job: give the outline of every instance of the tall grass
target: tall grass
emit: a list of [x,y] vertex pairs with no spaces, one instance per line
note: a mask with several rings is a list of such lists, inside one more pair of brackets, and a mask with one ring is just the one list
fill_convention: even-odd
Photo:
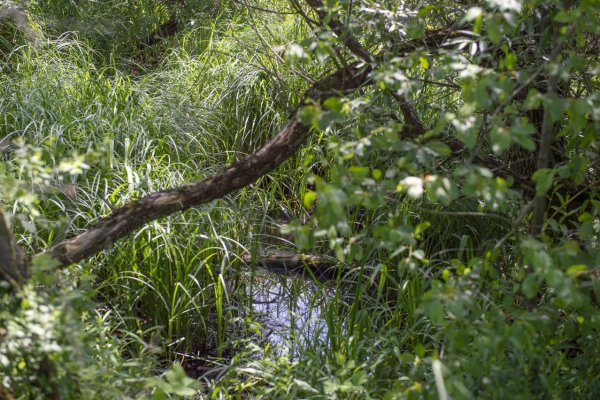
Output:
[[[75,194],[65,191],[63,182],[52,182],[56,189],[42,199],[43,214],[51,221],[68,214],[70,226],[50,225],[27,237],[32,251],[40,250],[77,231],[86,228],[130,200],[159,189],[173,187],[211,175],[257,148],[276,132],[297,100],[291,87],[283,87],[259,68],[228,55],[248,52],[245,42],[256,39],[249,27],[233,40],[223,31],[204,36],[213,38],[203,54],[195,55],[182,49],[168,53],[160,67],[139,77],[128,75],[115,61],[107,60],[74,36],[56,41],[41,49],[26,47],[12,54],[10,80],[4,75],[2,110],[4,137],[19,138],[41,148],[49,166],[55,168],[65,153],[85,154],[92,167],[74,180]],[[205,207],[152,223],[85,264],[97,276],[99,301],[122,317],[122,327],[147,339],[158,334],[170,360],[185,352],[224,354],[236,321],[245,298],[247,281],[236,279],[242,253],[274,248],[294,248],[278,234],[279,225],[302,215],[300,196],[306,188],[306,172],[317,159],[309,149],[248,189]],[[421,274],[399,274],[384,265],[373,265],[342,276],[322,312],[327,328],[326,340],[304,341],[291,353],[321,357],[326,348],[329,353],[348,354],[351,359],[369,358],[365,352],[381,334],[373,326],[408,329],[402,335],[410,344],[418,343],[415,310],[426,285]],[[352,225],[370,224],[382,218],[389,210],[377,210],[369,214],[357,213]],[[366,259],[379,260],[375,247],[366,250]],[[288,294],[290,304],[296,302],[298,293],[293,291]],[[437,238],[448,236],[440,230]],[[267,56],[257,54],[256,60]]]

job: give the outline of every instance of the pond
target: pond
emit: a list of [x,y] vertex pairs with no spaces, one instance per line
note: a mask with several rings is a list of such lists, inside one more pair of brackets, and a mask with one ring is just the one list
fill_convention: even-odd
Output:
[[248,272],[249,284],[246,289],[254,315],[254,320],[261,325],[263,338],[278,349],[275,350],[293,358],[297,346],[303,344],[307,341],[326,341],[327,325],[322,313],[324,303],[335,289],[330,282],[325,281],[321,282],[305,275],[295,273],[275,272],[261,268],[253,270]]

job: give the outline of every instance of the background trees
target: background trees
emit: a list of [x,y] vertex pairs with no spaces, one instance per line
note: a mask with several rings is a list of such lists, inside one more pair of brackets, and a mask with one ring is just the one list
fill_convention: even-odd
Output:
[[[224,355],[233,365],[207,380],[213,397],[244,393],[254,396],[377,397],[549,397],[572,393],[592,398],[600,389],[594,381],[598,344],[598,118],[598,5],[593,1],[433,2],[240,2],[212,4],[158,1],[122,2],[28,2],[26,8],[32,28],[50,40],[31,44],[31,32],[4,19],[2,83],[3,208],[12,221],[17,240],[34,259],[29,283],[7,265],[26,264],[5,256],[2,274],[15,288],[4,296],[2,364],[9,394],[34,393],[67,397],[98,390],[77,371],[73,348],[90,349],[90,342],[135,334],[138,340],[117,342],[144,365],[149,348],[164,347],[168,361],[184,353]],[[258,255],[268,247],[308,250],[337,258],[338,283],[323,314],[328,332],[296,346],[297,362],[264,350],[256,362],[255,345],[241,346],[235,339],[252,337],[253,327],[244,294],[248,284],[238,270],[244,254]],[[25,304],[50,304],[65,321],[78,321],[84,309],[98,317],[91,334],[43,347],[33,328],[47,312]],[[182,372],[176,369],[167,379],[125,388],[106,376],[118,393],[175,393]],[[15,253],[9,228],[3,227],[3,245]],[[61,339],[68,333],[58,324],[45,328]],[[87,357],[110,357],[111,352],[92,350]],[[91,322],[85,319],[73,329],[84,332]],[[295,247],[279,231],[294,235]],[[85,283],[93,276],[95,296]],[[46,385],[63,379],[73,385]],[[34,296],[40,283],[49,289]]]

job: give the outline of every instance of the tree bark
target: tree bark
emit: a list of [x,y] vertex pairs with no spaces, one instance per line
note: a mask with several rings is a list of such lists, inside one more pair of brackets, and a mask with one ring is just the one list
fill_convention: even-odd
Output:
[[254,264],[271,272],[283,274],[310,274],[319,279],[331,279],[335,278],[337,274],[336,263],[336,259],[331,257],[317,255],[295,254],[280,254],[258,255],[254,258],[249,254],[243,256],[242,260],[247,264]]
[[18,246],[7,221],[0,210],[0,280],[6,280],[13,288],[17,288],[23,284],[31,275],[30,264],[27,254]]

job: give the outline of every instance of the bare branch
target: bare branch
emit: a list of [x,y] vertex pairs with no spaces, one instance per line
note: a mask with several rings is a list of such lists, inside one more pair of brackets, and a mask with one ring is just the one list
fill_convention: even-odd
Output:
[[[550,114],[547,104],[544,111],[541,133],[541,138],[538,151],[537,164],[537,169],[549,168],[550,164],[551,147],[554,133],[554,124],[550,119]],[[533,218],[531,224],[531,234],[537,236],[541,233],[547,201],[545,194],[535,196],[534,205]],[[553,96],[556,91],[558,77],[555,72],[551,72],[548,81],[548,88],[547,95]]]
[[[352,33],[349,29],[334,18],[327,19],[323,7],[321,0],[305,0],[318,16],[323,24],[327,21],[327,25],[338,37],[350,51],[354,55],[372,66],[378,62],[382,61],[381,57],[373,54],[366,48],[361,43]],[[420,136],[430,129],[421,121],[415,108],[408,100],[395,93],[391,93],[393,98],[398,102],[404,118],[405,128],[403,133],[411,137]],[[411,40],[405,42],[400,50],[402,52],[408,52],[423,44],[428,47],[438,48],[441,44],[448,36],[448,31],[442,30],[428,32],[424,37],[420,44],[419,41]]]
[[335,278],[336,274],[336,268],[337,260],[332,257],[317,255],[295,254],[278,254],[258,255],[255,257],[249,254],[245,254],[242,259],[245,264],[254,264],[271,272],[286,274],[310,274],[319,279]]

